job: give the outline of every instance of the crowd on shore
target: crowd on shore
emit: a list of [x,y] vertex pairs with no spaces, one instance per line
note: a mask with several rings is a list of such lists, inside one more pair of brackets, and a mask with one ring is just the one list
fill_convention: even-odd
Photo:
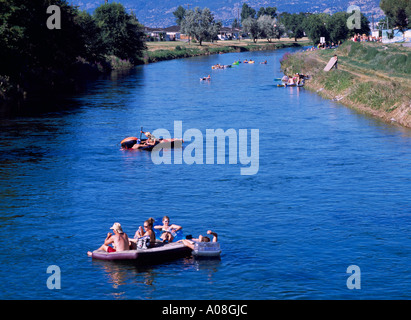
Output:
[[382,37],[377,37],[369,35],[363,34],[364,35],[356,34],[351,39],[351,41],[356,42],[382,42]]
[[[350,38],[350,41],[357,42],[382,42],[382,37],[377,37],[370,35],[362,34],[364,35],[356,34],[354,36]],[[303,51],[313,51],[325,49],[334,49],[338,48],[341,44],[341,41],[338,41],[338,43],[331,42],[330,44],[324,43],[319,43],[315,46],[306,49]]]

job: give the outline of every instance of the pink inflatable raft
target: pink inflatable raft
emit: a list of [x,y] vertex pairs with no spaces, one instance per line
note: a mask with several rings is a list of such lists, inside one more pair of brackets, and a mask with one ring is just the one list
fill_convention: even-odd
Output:
[[185,257],[190,256],[192,250],[181,243],[175,242],[165,244],[159,241],[158,241],[155,246],[151,248],[143,249],[130,250],[119,252],[113,252],[109,253],[105,251],[100,250],[96,250],[92,252],[92,258],[99,260],[125,260],[134,261],[138,263],[159,263],[163,262],[177,259]]

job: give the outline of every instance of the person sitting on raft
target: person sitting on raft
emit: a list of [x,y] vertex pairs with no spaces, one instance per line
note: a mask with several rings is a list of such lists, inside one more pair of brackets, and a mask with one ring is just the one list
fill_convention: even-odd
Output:
[[176,235],[176,232],[182,229],[182,227],[178,225],[173,224],[169,225],[170,220],[168,216],[164,216],[162,221],[163,225],[162,226],[158,225],[153,227],[156,229],[162,230],[162,234],[160,238],[165,242],[172,242]]
[[[129,239],[126,233],[123,232],[122,228],[120,223],[117,222],[113,224],[113,225],[110,229],[114,230],[114,235],[110,233],[108,233],[103,245],[97,250],[103,250],[110,253],[113,252],[118,252],[125,251],[129,250]],[[87,255],[91,256],[92,252],[88,251]]]
[[147,145],[154,145],[156,141],[155,135],[154,137],[150,132],[146,131],[148,132],[145,132],[141,131],[141,133],[142,133],[147,137],[146,144]]
[[134,248],[138,242],[138,240],[145,237],[149,237],[150,241],[149,242],[149,246],[147,247],[152,247],[155,245],[156,239],[153,229],[154,218],[150,218],[144,222],[144,229],[140,226],[136,232],[134,236],[134,238],[129,241],[130,247]]
[[[186,246],[194,250],[194,242],[209,242],[211,241],[209,237],[205,236],[199,235],[199,237],[195,239],[190,236],[187,236],[186,239],[180,240],[178,242],[182,243]],[[209,231],[208,229],[207,234],[213,235],[213,239],[212,242],[216,242],[218,241],[218,237],[217,233],[213,232],[210,229]]]

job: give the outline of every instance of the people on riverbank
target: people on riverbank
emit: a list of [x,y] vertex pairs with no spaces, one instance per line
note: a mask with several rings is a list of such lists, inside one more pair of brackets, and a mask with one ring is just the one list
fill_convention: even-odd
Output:
[[335,63],[333,67],[333,68],[338,69],[338,58],[337,54],[334,54]]
[[160,225],[154,226],[154,228],[162,231],[162,234],[160,238],[165,242],[172,242],[176,235],[176,232],[182,229],[182,227],[178,225],[172,224],[170,224],[170,220],[168,216],[164,216],[162,220],[163,224],[164,225]]
[[[97,250],[103,250],[110,253],[111,252],[119,252],[129,250],[129,239],[127,235],[122,229],[121,224],[117,222],[115,222],[111,228],[109,228],[113,230],[114,234],[110,233],[108,233],[106,239],[105,238],[103,245]],[[90,257],[93,253],[89,251],[87,253]]]
[[356,42],[382,42],[382,37],[378,37],[370,35],[362,34],[364,35],[356,34],[351,38],[351,41]]

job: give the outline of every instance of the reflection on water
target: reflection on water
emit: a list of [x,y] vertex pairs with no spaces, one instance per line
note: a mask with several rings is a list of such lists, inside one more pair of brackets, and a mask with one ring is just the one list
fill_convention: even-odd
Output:
[[115,299],[124,299],[124,291],[130,284],[137,285],[144,285],[145,299],[151,299],[156,297],[155,293],[158,280],[165,273],[200,272],[209,284],[214,284],[214,275],[218,272],[221,262],[221,258],[197,259],[193,257],[180,259],[177,261],[154,265],[145,265],[137,264],[133,261],[112,261],[92,260],[92,266],[99,268],[104,272],[108,284],[113,288],[112,297]]

